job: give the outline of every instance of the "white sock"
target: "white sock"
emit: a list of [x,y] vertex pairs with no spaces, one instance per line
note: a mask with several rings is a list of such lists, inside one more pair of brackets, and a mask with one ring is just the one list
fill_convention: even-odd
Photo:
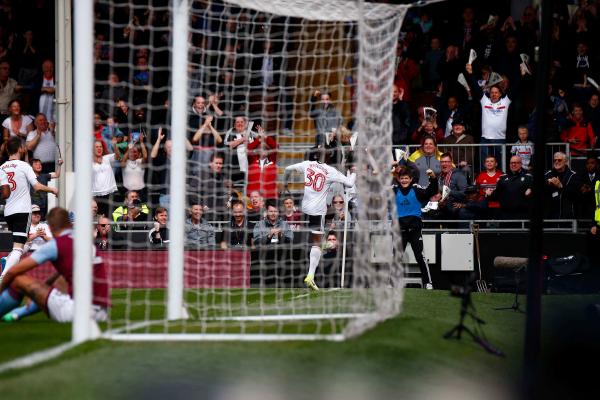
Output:
[[310,257],[309,270],[308,275],[314,276],[314,275],[319,264],[322,252],[320,248],[317,246],[312,246],[310,252]]
[[2,274],[4,276],[9,269],[13,266],[18,263],[24,251],[20,248],[13,248],[6,258],[6,263],[5,268]]

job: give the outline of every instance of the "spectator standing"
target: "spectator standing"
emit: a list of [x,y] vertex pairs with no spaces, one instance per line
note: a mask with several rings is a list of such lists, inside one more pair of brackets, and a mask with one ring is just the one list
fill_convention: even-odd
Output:
[[213,226],[203,217],[204,211],[204,207],[198,202],[191,205],[189,209],[189,216],[185,222],[185,244],[186,248],[195,249],[200,249],[213,248],[215,245],[215,231]]
[[260,191],[252,191],[249,196],[250,200],[250,204],[248,208],[247,216],[249,228],[253,229],[253,228],[258,221],[264,217],[265,208],[265,203],[263,195]]
[[97,222],[96,227],[93,233],[94,235],[94,243],[97,250],[101,250],[118,249],[122,244],[122,237],[116,232],[112,228],[110,219],[106,216],[100,215]]
[[188,119],[188,137],[194,147],[194,151],[192,155],[192,160],[199,162],[202,167],[208,164],[210,157],[217,147],[221,145],[223,140],[215,128],[217,116],[221,116],[225,113],[219,108],[217,95],[209,95],[209,105],[206,104],[206,99],[202,96],[195,96]]
[[598,135],[600,135],[600,107],[599,96],[596,92],[590,96],[587,106],[585,110],[585,118],[591,123],[592,129],[596,136],[596,144],[598,141]]
[[250,193],[254,191],[261,191],[267,199],[276,199],[278,196],[277,177],[278,169],[276,164],[269,158],[267,150],[262,147],[258,149],[259,158],[250,163],[248,170],[248,185],[247,183],[246,193]]
[[424,136],[421,141],[421,147],[410,155],[408,159],[408,165],[415,170],[414,179],[420,186],[426,187],[429,181],[427,176],[426,171],[430,169],[437,175],[441,172],[441,168],[439,160],[442,154],[437,148],[437,142],[433,136]]
[[344,211],[345,205],[344,195],[337,194],[333,196],[331,204],[332,208],[330,214],[331,214],[331,218],[329,222],[329,229],[336,231],[343,231],[344,227],[345,220],[351,221],[351,216],[349,212],[347,216]]
[[247,118],[242,116],[235,117],[234,127],[227,131],[224,141],[224,145],[228,147],[229,156],[227,159],[226,171],[228,171],[234,184],[241,184],[245,181],[248,168],[248,160],[247,147],[249,142],[253,141],[256,135],[249,127],[249,123]]
[[423,66],[425,74],[424,79],[425,89],[431,91],[435,91],[441,79],[438,70],[438,64],[444,54],[444,50],[441,49],[441,43],[439,37],[432,37],[430,41],[430,49],[425,54]]
[[315,139],[316,146],[322,146],[326,144],[327,138],[329,133],[337,130],[339,126],[343,124],[343,120],[340,112],[335,107],[331,101],[330,93],[317,90],[315,90],[310,100],[311,104],[310,109],[310,115],[314,121],[317,133]]
[[[147,193],[145,181],[145,173],[148,156],[145,141],[145,135],[140,133],[139,142],[130,142],[125,153],[122,157],[119,155],[121,159],[121,166],[123,181],[123,187],[128,191],[135,191],[139,193],[140,197],[143,201],[147,201]],[[114,151],[118,153],[119,151],[117,146]]]
[[28,135],[28,133],[34,130],[34,120],[28,115],[23,115],[20,101],[15,99],[9,102],[8,109],[10,116],[5,119],[2,124],[3,128],[3,134],[4,142],[8,141],[9,137],[14,136],[21,138],[23,142],[24,142]]
[[295,206],[294,199],[290,196],[283,198],[284,213],[283,217],[290,226],[291,229],[295,231],[300,229],[302,225],[300,223],[303,219],[302,214]]
[[[41,160],[35,158],[31,160],[31,165],[38,181],[42,184],[47,186],[50,180],[60,178],[61,172],[61,167],[63,163],[63,159],[59,159],[55,171],[48,173],[43,172],[43,168]],[[41,218],[45,220],[48,209],[48,194],[45,192],[31,190],[31,196],[32,204],[39,206],[41,214]]]
[[576,174],[571,170],[567,164],[567,157],[565,153],[561,152],[556,152],[553,157],[553,168],[545,173],[546,191],[545,201],[546,209],[546,216],[550,219],[570,219],[575,218],[575,214],[576,206],[580,200],[581,182]]
[[[508,95],[502,92],[501,86],[495,85],[491,86],[488,93],[483,92],[473,77],[473,72],[471,64],[467,64],[466,69],[470,83],[471,90],[481,95],[480,102],[482,111],[481,114],[481,144],[504,144],[506,140],[507,124],[509,108],[512,101]],[[484,147],[480,149],[480,159],[484,159],[489,154],[493,154],[497,159],[501,154],[501,148],[496,146]]]
[[293,238],[293,233],[289,225],[279,215],[279,210],[274,201],[267,201],[266,212],[266,216],[255,225],[253,231],[253,239],[255,245],[262,245],[286,243],[292,242]]
[[33,158],[41,161],[43,173],[52,173],[56,168],[56,162],[57,144],[55,140],[55,135],[54,126],[51,127],[46,117],[46,115],[42,113],[38,113],[35,119],[35,130],[28,133],[26,141],[27,150],[33,153]]
[[[133,190],[126,193],[124,201],[122,205],[115,209],[115,210],[112,214],[112,218],[114,222],[121,221],[128,221],[134,219],[138,219],[137,215],[138,213],[143,214],[144,219],[139,220],[148,220],[150,211],[148,207],[145,203],[141,201],[139,193]],[[134,216],[130,218],[131,209],[135,207],[137,209]]]
[[411,124],[410,113],[410,109],[408,103],[403,100],[404,93],[404,89],[399,89],[397,85],[393,85],[392,98],[392,144],[394,148],[408,144],[409,139],[408,135]]
[[596,207],[595,198],[595,192],[596,182],[600,181],[600,174],[598,158],[595,152],[589,152],[586,158],[584,169],[581,171],[577,172],[582,184],[580,189],[581,193],[581,199],[580,206],[578,211],[577,218],[582,219],[593,219]]
[[[116,228],[120,231],[127,230],[147,230],[148,228],[147,224],[136,224],[149,221],[149,217],[147,207],[142,201],[138,199],[133,199],[129,204],[127,210],[128,212],[120,216],[116,220],[117,224]],[[114,212],[113,215],[114,218]]]
[[99,102],[98,109],[102,111],[106,115],[112,114],[112,110],[118,99],[125,99],[129,97],[127,89],[120,79],[118,74],[115,71],[108,74],[107,80],[108,84],[103,87],[97,100]]
[[247,146],[248,154],[248,163],[249,165],[255,162],[260,156],[260,151],[262,150],[266,153],[266,157],[274,163],[278,162],[277,161],[277,155],[278,145],[275,139],[274,135],[266,135],[265,131],[263,127],[257,124],[257,135],[252,139],[254,140],[248,142]]
[[413,143],[420,143],[423,138],[427,136],[432,136],[436,138],[436,142],[441,142],[444,138],[444,132],[437,124],[435,115],[424,119],[421,124],[411,135],[411,139]]
[[563,142],[570,143],[571,155],[581,155],[585,154],[586,150],[594,147],[596,138],[591,124],[584,118],[582,105],[575,103],[572,107],[571,115],[568,121],[567,127],[560,135]]
[[56,84],[54,74],[54,63],[50,60],[46,59],[42,64],[42,72],[40,94],[38,105],[39,112],[45,115],[48,120],[52,123],[56,122],[55,101],[55,92]]
[[231,207],[231,217],[229,223],[225,229],[223,237],[220,246],[223,249],[239,247],[250,247],[252,243],[252,230],[248,229],[248,225],[245,210],[245,205],[237,200]]
[[466,146],[462,147],[458,145],[471,145],[475,143],[473,136],[466,132],[464,121],[460,118],[455,118],[452,122],[452,135],[445,138],[443,144],[455,145],[449,149],[449,151],[458,168],[471,180],[472,174],[473,158],[474,147]]
[[530,210],[530,199],[532,191],[533,177],[522,168],[522,162],[519,156],[512,156],[509,163],[510,171],[500,177],[496,185],[495,189],[487,188],[485,195],[489,200],[498,200],[500,204],[500,217],[503,219],[528,219]]
[[[117,153],[104,154],[104,149],[101,141],[96,140],[94,143],[93,156],[92,179],[92,194],[98,205],[99,209],[99,214],[110,215],[113,202],[113,197],[118,191],[114,172],[112,167],[112,163],[117,157]],[[116,139],[113,137],[113,145],[116,145]]]
[[394,84],[400,89],[404,91],[404,99],[408,102],[413,101],[412,92],[412,86],[414,81],[419,77],[420,73],[418,64],[410,57],[407,54],[404,41],[400,40],[397,44],[396,49],[396,55],[395,64],[396,70],[394,80]]
[[[169,207],[170,200],[169,187],[172,145],[172,141],[169,139],[165,139],[166,135],[160,126],[156,140],[152,148],[150,156],[152,161],[153,181],[160,206],[166,209]],[[186,149],[189,153],[193,149],[190,143],[186,139]]]
[[438,179],[438,186],[442,192],[444,187],[448,187],[450,191],[446,199],[442,200],[440,203],[444,213],[451,218],[457,217],[457,213],[459,208],[458,204],[464,201],[465,195],[465,190],[467,186],[467,178],[462,172],[454,167],[452,156],[450,153],[443,153],[440,158],[440,162],[441,170]]
[[0,62],[0,119],[4,120],[5,118],[9,117],[9,103],[15,98],[17,93],[20,89],[20,87],[17,82],[17,81],[10,77],[10,65],[8,61],[4,60]]
[[522,162],[522,167],[528,172],[531,168],[531,162],[533,155],[534,147],[534,143],[529,140],[529,135],[528,128],[523,125],[518,127],[518,140],[511,148],[510,154],[517,155],[521,158]]
[[150,243],[154,245],[161,246],[165,245],[169,243],[169,230],[167,225],[168,221],[168,214],[167,209],[161,207],[157,207],[154,214],[154,224],[148,235]]
[[229,195],[225,185],[225,180],[223,172],[224,162],[224,156],[220,153],[213,153],[210,160],[208,168],[203,168],[198,175],[188,177],[188,204],[196,204],[201,199],[200,203],[209,208],[206,212],[209,219],[215,221],[225,221],[227,217],[226,203],[229,201]]
[[[484,160],[485,171],[483,171],[476,177],[475,182],[480,190],[480,199],[485,197],[487,189],[495,190],[498,181],[503,174],[500,170],[497,169],[497,159],[492,155],[486,157],[485,162]],[[488,217],[491,219],[496,219],[500,208],[500,204],[498,201],[490,200],[487,202],[488,210]]]

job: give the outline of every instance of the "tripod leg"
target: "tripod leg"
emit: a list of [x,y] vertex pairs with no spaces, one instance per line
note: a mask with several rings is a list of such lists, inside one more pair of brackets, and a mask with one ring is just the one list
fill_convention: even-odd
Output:
[[460,339],[462,330],[465,329],[464,325],[460,324],[458,324],[449,331],[444,334],[443,336],[446,340],[447,339],[451,338],[456,334],[457,339]]
[[489,353],[492,354],[502,357],[506,356],[505,355],[501,350],[491,345],[491,344],[481,337],[477,335],[471,330],[465,326],[463,329],[473,340],[475,342],[478,344],[485,350]]

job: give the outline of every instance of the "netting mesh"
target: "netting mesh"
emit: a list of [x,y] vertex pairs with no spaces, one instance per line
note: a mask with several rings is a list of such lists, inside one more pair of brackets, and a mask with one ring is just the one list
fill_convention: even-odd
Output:
[[[96,138],[102,142],[114,173],[117,190],[101,188],[93,193],[113,229],[95,240],[109,266],[113,300],[108,331],[113,334],[262,335],[321,337],[348,337],[400,312],[403,282],[401,250],[388,170],[392,160],[390,115],[397,39],[407,6],[345,1],[192,1],[189,8],[187,143],[188,156],[185,189],[169,185],[171,137],[170,118],[169,98],[171,85],[178,76],[171,76],[171,6],[165,1],[96,1]],[[347,176],[355,168],[358,182],[350,189],[334,183],[329,189],[319,265],[314,279],[321,291],[309,292],[304,285],[311,251],[311,230],[299,209],[306,182],[303,176],[293,174],[288,193],[283,185],[284,167],[304,160],[309,149],[316,146],[327,150],[326,162]],[[169,322],[166,317],[169,235],[175,229],[185,230],[184,298],[188,318]],[[187,219],[185,226],[170,226],[167,216],[184,211],[170,208],[171,190],[185,190]]]

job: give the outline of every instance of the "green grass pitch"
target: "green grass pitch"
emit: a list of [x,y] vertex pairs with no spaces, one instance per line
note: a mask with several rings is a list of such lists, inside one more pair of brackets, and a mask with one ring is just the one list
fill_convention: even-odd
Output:
[[[370,398],[387,398],[400,390],[407,393],[423,390],[446,390],[450,380],[498,389],[509,390],[520,374],[525,315],[511,311],[495,311],[495,307],[512,305],[512,296],[508,294],[472,294],[478,314],[488,323],[484,327],[488,340],[506,353],[505,359],[490,355],[465,335],[461,341],[443,339],[442,335],[458,322],[460,299],[449,296],[448,292],[407,289],[402,313],[358,337],[344,342],[287,342],[265,343],[225,342],[152,342],[136,343],[99,340],[76,347],[58,358],[28,369],[6,372],[0,376],[0,392],[5,399],[126,398],[215,398],[242,393],[279,393],[281,398],[308,398],[317,393],[327,393],[335,398],[349,394],[369,393]],[[0,363],[69,341],[71,326],[52,323],[41,314],[18,323],[0,325]],[[556,297],[547,301],[555,306],[565,302]],[[165,295],[157,292],[147,295],[159,301]]]

